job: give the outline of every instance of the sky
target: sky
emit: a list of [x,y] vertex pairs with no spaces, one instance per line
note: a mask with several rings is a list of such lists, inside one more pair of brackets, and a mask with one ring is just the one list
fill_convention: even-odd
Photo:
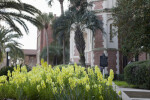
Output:
[[[40,10],[42,12],[46,13],[53,12],[53,14],[57,14],[55,15],[60,16],[61,12],[60,8],[60,4],[59,4],[58,0],[54,0],[52,1],[56,1],[52,3],[52,7],[48,6],[47,2],[45,1],[47,0],[21,0],[22,2],[27,3],[34,6]],[[24,45],[20,48],[25,49],[36,49],[37,47],[37,28],[28,22],[27,21],[27,25],[29,29],[29,34],[27,35],[23,30],[23,35],[24,33],[23,37],[18,40],[18,42],[19,42]],[[67,1],[69,0],[64,0],[64,9],[66,10],[68,6],[68,2]]]

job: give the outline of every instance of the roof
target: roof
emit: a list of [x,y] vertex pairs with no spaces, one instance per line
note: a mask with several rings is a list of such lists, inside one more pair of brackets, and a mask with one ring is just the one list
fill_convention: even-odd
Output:
[[22,49],[25,55],[36,55],[37,51],[38,50],[30,49]]

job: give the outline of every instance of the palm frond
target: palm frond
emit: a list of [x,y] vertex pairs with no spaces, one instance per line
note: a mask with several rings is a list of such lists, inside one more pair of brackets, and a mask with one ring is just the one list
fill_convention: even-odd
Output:
[[15,32],[11,29],[9,30],[2,27],[0,30],[0,54],[1,52],[0,57],[0,61],[2,59],[3,55],[2,55],[4,51],[5,53],[5,48],[7,47],[11,48],[11,53],[10,54],[12,55],[11,58],[19,57],[23,57],[22,54],[22,53],[19,49],[21,45],[20,43],[19,43],[15,40],[14,39],[18,38],[16,39],[20,38],[20,35],[16,34],[18,33],[13,33],[13,34],[9,32]]
[[[24,3],[21,2],[21,0],[16,0],[18,1],[12,0],[1,0],[0,3],[0,19],[1,21],[5,21],[10,27],[11,28],[15,30],[17,32],[18,32],[19,35],[22,35],[21,31],[15,23],[16,22],[20,24],[24,29],[26,32],[27,34],[28,32],[28,27],[27,27],[25,22],[23,21],[26,20],[30,22],[34,25],[36,26],[40,26],[42,24],[37,20],[35,19],[35,15],[38,15],[42,13],[36,8],[31,5]],[[10,8],[11,10],[11,11],[9,10]]]

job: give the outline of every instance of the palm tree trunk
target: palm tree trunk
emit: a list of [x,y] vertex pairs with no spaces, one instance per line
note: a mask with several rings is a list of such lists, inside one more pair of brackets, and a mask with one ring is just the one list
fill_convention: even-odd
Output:
[[75,32],[75,41],[76,47],[80,55],[80,62],[82,66],[86,67],[85,60],[84,49],[85,51],[85,41],[83,36],[83,32],[81,30],[79,26],[77,26],[77,30]]
[[47,64],[49,64],[49,45],[48,38],[48,34],[47,29],[45,29],[46,31],[45,35],[46,37],[46,41],[47,53]]
[[[65,46],[65,34],[64,32],[63,45],[63,64],[67,63],[66,62],[65,53],[66,44]],[[64,14],[64,10],[63,3],[64,0],[59,0],[61,8],[61,14],[63,15]]]
[[[66,49],[65,42],[65,38],[63,38],[63,63],[64,65],[66,63],[65,59],[66,61],[65,54],[65,47]],[[65,36],[64,35],[64,37],[65,37]]]
[[0,48],[0,63],[2,60],[2,52]]
[[64,0],[59,0],[61,8],[61,14],[64,14],[64,9],[63,4]]

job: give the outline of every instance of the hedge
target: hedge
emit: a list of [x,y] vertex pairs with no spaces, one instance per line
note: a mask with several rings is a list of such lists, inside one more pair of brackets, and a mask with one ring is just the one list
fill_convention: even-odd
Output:
[[132,63],[127,65],[124,70],[124,75],[125,81],[126,81],[131,84],[137,85],[139,88],[143,88],[150,89],[150,60],[146,60],[148,61],[144,61],[134,62]]

